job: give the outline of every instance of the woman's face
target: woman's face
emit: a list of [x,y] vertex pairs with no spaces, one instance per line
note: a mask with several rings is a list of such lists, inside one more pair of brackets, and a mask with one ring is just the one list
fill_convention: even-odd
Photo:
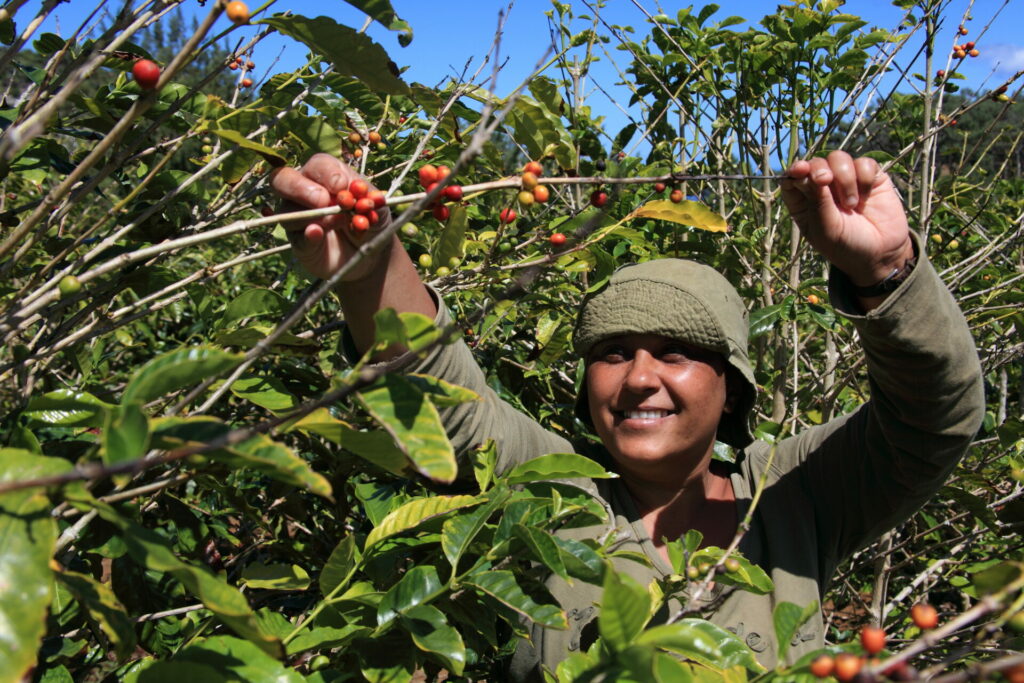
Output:
[[598,434],[623,472],[670,483],[666,478],[686,480],[701,466],[706,466],[712,450],[719,421],[723,412],[731,412],[734,401],[727,397],[725,362],[720,354],[696,348],[669,338],[650,334],[630,334],[607,339],[595,345],[588,356],[587,387],[591,418]]

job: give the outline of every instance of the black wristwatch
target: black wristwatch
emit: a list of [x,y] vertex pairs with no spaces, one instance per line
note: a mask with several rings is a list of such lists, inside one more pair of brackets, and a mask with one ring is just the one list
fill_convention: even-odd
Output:
[[862,287],[853,284],[853,290],[857,296],[865,298],[886,295],[896,290],[909,276],[913,270],[917,262],[917,257],[915,256],[906,261],[901,268],[894,268],[890,274],[877,283],[873,285]]

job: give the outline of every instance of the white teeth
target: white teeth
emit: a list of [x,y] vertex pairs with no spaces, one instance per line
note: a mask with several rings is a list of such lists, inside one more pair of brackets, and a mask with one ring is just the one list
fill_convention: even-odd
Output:
[[666,417],[669,413],[668,411],[658,410],[634,410],[632,411],[625,411],[624,414],[627,419],[653,419]]

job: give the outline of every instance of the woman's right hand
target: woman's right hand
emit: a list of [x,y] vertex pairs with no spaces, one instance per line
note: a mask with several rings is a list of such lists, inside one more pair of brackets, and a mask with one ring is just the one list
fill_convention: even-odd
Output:
[[[366,231],[359,233],[351,229],[351,213],[346,211],[306,221],[289,222],[284,225],[297,260],[306,271],[315,277],[327,279],[350,261],[360,246],[384,229],[390,222],[390,212],[387,206],[378,209],[379,220]],[[271,187],[285,202],[282,211],[323,208],[337,204],[336,196],[339,191],[348,188],[350,182],[360,177],[356,171],[342,161],[326,153],[317,153],[311,157],[301,169],[286,167],[277,168],[271,174]],[[391,247],[387,247],[360,261],[342,280],[350,282],[362,279],[374,271]]]

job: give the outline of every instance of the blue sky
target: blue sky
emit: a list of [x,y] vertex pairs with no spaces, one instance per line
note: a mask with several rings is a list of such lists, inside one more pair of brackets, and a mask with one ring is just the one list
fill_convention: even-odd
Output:
[[[401,66],[409,66],[404,78],[432,86],[468,67],[472,74],[490,50],[500,11],[508,3],[495,0],[438,3],[421,0],[392,0],[393,8],[413,27],[414,39],[410,47],[400,48],[395,34],[374,23],[368,33],[386,48],[393,60]],[[1024,0],[975,0],[966,40],[976,41],[982,53],[978,58],[965,60],[960,70],[968,78],[960,84],[976,88],[991,87],[1017,70],[1024,69],[1024,39],[1019,28],[1024,25]],[[517,0],[509,14],[501,47],[502,60],[508,59],[496,87],[497,94],[507,94],[523,80],[545,53],[550,41],[547,13],[551,8],[550,0]],[[365,16],[342,0],[277,0],[270,3],[269,12],[291,11],[309,16],[326,15],[354,27],[361,27]],[[271,72],[293,69],[304,61],[305,47],[294,42],[277,37],[263,42],[256,51],[257,79]],[[640,5],[653,15],[659,12],[659,3],[654,0],[608,0],[600,15],[607,23],[634,26],[640,34],[649,26]],[[871,25],[894,29],[904,13],[887,2],[875,0],[849,0],[842,11],[863,16]],[[59,5],[42,29],[69,34],[96,4],[93,0],[75,0]],[[778,0],[736,0],[724,3],[715,18],[738,15],[754,22],[777,9]],[[593,67],[587,91],[593,92],[596,84],[615,93],[615,98],[625,104],[629,92],[615,89],[617,74],[612,62],[602,54],[602,61]],[[609,130],[616,131],[626,120],[597,92],[591,106],[609,116]],[[952,45],[958,17],[968,7],[965,0],[951,3],[944,37]],[[40,0],[30,0],[17,15],[19,28],[38,7]],[[575,14],[590,14],[586,4],[581,0],[572,0]],[[672,12],[685,4],[660,1],[661,9]],[[183,5],[187,11],[207,12],[190,0]],[[611,56],[625,67],[624,53],[612,50]],[[249,36],[257,27],[244,27],[241,31]],[[254,10],[263,4],[254,0],[248,4]],[[585,27],[584,22],[576,22],[575,31]],[[228,27],[226,17],[217,27]]]

